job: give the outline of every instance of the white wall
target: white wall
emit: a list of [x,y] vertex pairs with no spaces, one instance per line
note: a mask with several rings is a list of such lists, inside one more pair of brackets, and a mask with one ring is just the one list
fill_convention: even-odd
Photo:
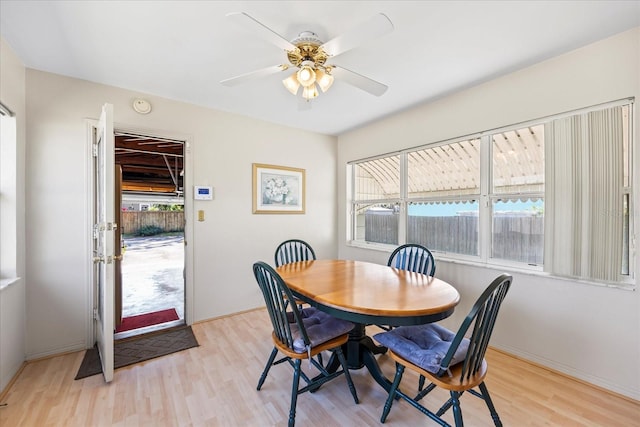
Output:
[[[90,325],[88,244],[90,227],[88,213],[90,189],[87,180],[89,174],[88,151],[85,118],[97,118],[103,102],[114,104],[115,128],[186,138],[189,144],[186,160],[187,208],[187,252],[193,256],[187,267],[187,318],[191,321],[199,321],[264,305],[251,269],[255,261],[262,260],[272,263],[274,250],[280,241],[294,237],[308,241],[322,258],[337,256],[336,227],[336,138],[300,131],[210,109],[34,70],[27,70],[28,157],[27,174],[27,232],[29,286],[27,290],[27,357],[32,358],[86,347]],[[306,215],[252,215],[252,162],[280,165],[306,169]],[[214,186],[215,200],[192,202],[190,189],[193,184]],[[154,108],[149,115],[136,114],[131,107],[133,99],[140,96],[149,100]],[[196,211],[205,210],[205,222],[196,221]]]
[[[24,215],[25,199],[25,102],[25,69],[22,63],[4,39],[0,38],[0,101],[15,113],[16,125],[16,140],[17,144],[15,154],[16,188],[15,195],[16,209],[9,219],[15,226],[16,230],[14,248],[8,248],[16,253],[7,254],[15,265],[15,274],[19,279],[7,287],[0,289],[0,394],[4,389],[23,363],[25,356],[26,329],[25,324],[25,227]],[[2,244],[2,251],[7,250],[6,246]]]
[[[465,135],[626,97],[640,98],[640,27],[611,38],[413,109],[338,137],[338,162],[339,254],[341,258],[386,262],[389,253],[350,247],[345,240],[347,223],[346,208],[346,162],[371,156]],[[507,298],[492,340],[494,346],[625,395],[640,400],[640,292],[584,284],[573,281],[514,273],[514,284]],[[455,285],[460,291],[462,301],[454,316],[446,321],[450,327],[457,327],[479,293],[500,271],[489,268],[443,262],[438,262],[437,275]],[[635,241],[640,243],[640,146],[637,136],[640,124],[636,105],[634,151],[636,176],[634,181]],[[640,262],[635,252],[636,276],[640,273]]]

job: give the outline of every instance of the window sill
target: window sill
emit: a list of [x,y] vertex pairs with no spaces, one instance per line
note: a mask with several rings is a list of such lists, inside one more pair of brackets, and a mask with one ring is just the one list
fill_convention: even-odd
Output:
[[378,243],[371,243],[359,241],[348,241],[347,246],[356,248],[374,250],[384,252],[391,252],[399,245],[394,245]]
[[13,277],[9,278],[6,278],[0,279],[0,291],[3,291],[4,289],[9,287],[16,283],[20,280],[20,277]]
[[516,266],[510,266],[494,264],[486,264],[477,262],[447,258],[438,258],[436,254],[434,253],[436,260],[453,264],[466,265],[497,270],[501,270],[510,273],[514,273],[538,277],[542,277],[550,279],[599,287],[618,289],[626,291],[636,291],[636,284],[632,282],[625,282],[609,283],[592,281],[575,277],[561,276],[554,275],[540,270],[515,267]]
[[[543,271],[541,266],[531,267],[521,267],[513,265],[509,265],[493,263],[485,263],[469,259],[455,258],[443,256],[434,250],[433,254],[437,262],[439,261],[453,264],[464,265],[495,270],[499,270],[507,272],[547,278],[555,280],[577,283],[593,286],[624,290],[625,291],[635,291],[637,287],[635,283],[630,278],[629,282],[608,282],[610,283],[592,281],[578,278],[553,275]],[[355,241],[347,242],[347,246],[356,248],[387,252],[391,252],[398,245],[388,245],[377,243],[368,243]]]

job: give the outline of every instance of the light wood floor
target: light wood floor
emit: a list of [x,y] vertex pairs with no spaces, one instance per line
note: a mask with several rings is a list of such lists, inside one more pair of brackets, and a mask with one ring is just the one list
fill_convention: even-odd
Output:
[[[258,310],[192,326],[200,347],[117,370],[112,384],[105,384],[100,375],[77,381],[73,379],[82,360],[83,351],[28,363],[6,394],[0,413],[0,426],[252,426],[286,426],[290,398],[291,370],[285,363],[272,369],[261,391],[256,391],[256,384],[271,349],[270,327],[266,311]],[[640,426],[640,404],[605,392],[490,349],[488,354],[489,372],[486,382],[505,426]],[[343,377],[324,385],[317,393],[299,395],[296,421],[299,426],[377,426],[387,394],[362,370],[351,372],[360,400],[359,406],[354,404]],[[403,401],[395,402],[385,426],[429,426],[437,425]],[[483,401],[466,393],[461,400],[466,426],[488,426],[493,425]],[[437,408],[446,395],[436,389],[426,401],[429,408]],[[401,387],[405,390],[415,389],[418,377],[407,371]],[[392,377],[394,368],[389,356],[379,356],[381,365],[388,377]]]

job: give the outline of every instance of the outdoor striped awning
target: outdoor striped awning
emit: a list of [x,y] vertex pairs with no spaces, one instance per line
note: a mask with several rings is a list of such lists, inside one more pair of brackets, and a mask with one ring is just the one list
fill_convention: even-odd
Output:
[[[434,197],[443,197],[480,194],[480,138],[474,138],[415,150],[407,153],[407,188],[409,198]],[[492,134],[493,183],[494,193],[519,193],[544,192],[544,124]],[[390,156],[357,163],[356,167],[355,194],[357,200],[373,200],[399,198],[400,184],[400,155],[396,154]]]

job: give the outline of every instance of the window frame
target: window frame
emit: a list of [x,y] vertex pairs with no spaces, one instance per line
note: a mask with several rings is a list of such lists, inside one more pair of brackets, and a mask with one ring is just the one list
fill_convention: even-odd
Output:
[[[634,124],[635,110],[635,99],[631,97],[514,124],[463,136],[413,147],[382,155],[347,162],[347,190],[348,222],[346,244],[350,246],[388,251],[394,249],[393,245],[355,240],[353,232],[355,223],[354,208],[355,204],[374,203],[399,203],[398,245],[406,243],[408,232],[408,207],[410,203],[436,201],[440,201],[444,197],[429,197],[409,198],[407,192],[408,168],[407,163],[408,153],[466,140],[480,139],[480,179],[478,239],[479,243],[479,256],[473,256],[432,250],[436,258],[454,262],[463,262],[490,267],[504,267],[517,271],[536,273],[586,283],[630,289],[636,289],[636,265],[633,261],[636,248],[634,238],[635,234],[635,210],[634,189],[636,169],[634,147],[636,132]],[[524,262],[492,258],[493,201],[520,193],[493,193],[492,184],[493,171],[492,152],[492,135],[544,124],[556,119],[628,104],[630,109],[628,128],[629,132],[628,161],[629,165],[629,178],[628,185],[621,189],[623,195],[628,195],[629,217],[628,231],[629,275],[616,282],[606,282],[591,278],[558,276],[544,271],[544,261],[546,257],[543,251],[543,263],[534,265]],[[354,166],[359,163],[393,155],[400,155],[400,198],[391,200],[355,200],[355,180],[352,173]],[[467,200],[476,199],[476,195],[460,195],[446,198],[452,200]],[[545,199],[544,192],[532,192],[523,192],[523,196]],[[622,235],[619,242],[624,243]],[[545,216],[544,222],[550,220]]]
[[[350,185],[347,192],[349,200],[348,209],[347,234],[349,237],[349,244],[355,246],[384,250],[395,247],[395,245],[373,242],[368,242],[364,240],[358,240],[356,235],[357,231],[357,217],[355,213],[357,205],[363,205],[367,204],[374,205],[388,204],[392,205],[399,204],[398,229],[398,242],[405,241],[406,235],[402,232],[407,228],[402,222],[406,222],[401,201],[403,197],[402,189],[406,187],[406,179],[403,172],[406,168],[406,162],[404,162],[401,152],[392,152],[348,163],[347,166],[347,178]],[[399,186],[398,193],[399,197],[395,198],[373,199],[355,199],[356,185],[355,166],[360,163],[364,163],[390,157],[399,156]]]
[[16,174],[17,162],[17,124],[16,115],[0,101],[0,120],[4,123],[0,126],[2,133],[0,140],[0,194],[0,232],[2,236],[0,246],[0,290],[16,282],[18,278],[17,265],[17,198],[18,178]]
[[[478,235],[480,235],[482,226],[482,219],[481,212],[482,208],[483,180],[483,172],[482,153],[483,147],[481,134],[472,135],[455,138],[401,151],[404,157],[405,169],[404,177],[407,182],[409,173],[408,166],[408,158],[410,153],[456,144],[468,141],[478,141],[478,152],[479,156],[478,160],[479,180],[477,192],[470,193],[414,197],[410,197],[408,193],[408,186],[405,185],[404,191],[402,191],[403,197],[400,211],[404,213],[405,226],[404,231],[405,238],[404,242],[408,242],[406,238],[409,234],[408,207],[411,203],[456,202],[478,201]],[[448,258],[472,262],[476,262],[482,258],[482,242],[478,239],[477,255],[463,254],[465,253],[449,252],[430,248],[431,252],[438,255],[441,258]]]
[[[544,125],[545,121],[532,120],[527,122],[509,126],[490,131],[483,137],[482,142],[485,146],[486,162],[487,172],[485,177],[486,193],[487,200],[483,205],[485,208],[484,214],[487,216],[484,236],[488,236],[483,240],[485,251],[485,262],[489,265],[503,266],[528,270],[539,271],[543,271],[544,265],[544,241],[542,246],[543,254],[543,262],[539,264],[535,264],[527,262],[507,259],[499,258],[493,256],[494,244],[493,240],[494,224],[494,203],[499,200],[506,199],[510,199],[526,197],[528,199],[534,198],[544,200],[545,196],[544,190],[540,191],[504,192],[496,191],[494,179],[494,135],[540,126],[544,135]],[[544,145],[541,152],[544,159]],[[543,171],[543,180],[547,179]]]

